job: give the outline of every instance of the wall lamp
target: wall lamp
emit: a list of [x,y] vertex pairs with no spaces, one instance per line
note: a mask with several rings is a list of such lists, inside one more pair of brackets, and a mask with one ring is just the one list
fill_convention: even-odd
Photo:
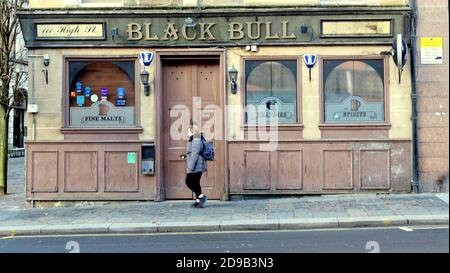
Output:
[[[43,54],[45,55],[28,55],[29,58],[34,57],[42,58],[43,60],[43,64],[45,67],[49,66],[50,62],[50,59],[48,54]],[[48,69],[46,68],[42,70],[47,86],[48,84]]]
[[119,38],[119,31],[118,27],[114,27],[111,29],[111,33],[112,39],[115,43],[115,40],[118,36]]
[[237,76],[238,72],[233,65],[231,69],[228,71],[229,77],[231,84],[231,92],[232,94],[236,94],[237,92]]
[[194,19],[190,17],[186,18],[185,19],[185,23],[186,27],[190,27],[194,28],[196,25],[196,23]]
[[149,96],[150,94],[150,86],[148,82],[149,82],[149,73],[144,69],[140,74],[140,78],[142,83],[144,87],[144,94],[145,96]]
[[303,24],[300,27],[300,31],[303,35],[304,34],[308,33],[309,28],[311,31],[310,37],[309,41],[312,41],[314,37],[314,29],[310,26]]

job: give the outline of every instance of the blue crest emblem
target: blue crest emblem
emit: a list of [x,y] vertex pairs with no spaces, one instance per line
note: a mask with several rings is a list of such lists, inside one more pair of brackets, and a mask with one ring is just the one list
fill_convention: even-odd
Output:
[[303,58],[306,65],[310,70],[316,63],[317,61],[317,55],[315,54],[304,54]]
[[154,53],[152,52],[141,52],[141,54],[140,54],[142,62],[145,66],[149,66],[151,63],[153,59],[154,55]]

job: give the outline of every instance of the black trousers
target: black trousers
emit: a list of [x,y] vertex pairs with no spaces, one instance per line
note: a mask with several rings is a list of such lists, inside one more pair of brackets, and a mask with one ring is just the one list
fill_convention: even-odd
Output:
[[200,181],[202,174],[202,172],[197,172],[195,173],[188,173],[186,176],[186,181],[185,181],[187,186],[191,191],[195,193],[197,199],[202,193],[201,187],[200,185]]

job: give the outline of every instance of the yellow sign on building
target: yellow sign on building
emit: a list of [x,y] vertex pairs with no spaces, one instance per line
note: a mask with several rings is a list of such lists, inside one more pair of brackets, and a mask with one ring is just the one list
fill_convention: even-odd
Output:
[[443,64],[443,38],[441,37],[421,37],[420,41],[421,49],[421,64]]

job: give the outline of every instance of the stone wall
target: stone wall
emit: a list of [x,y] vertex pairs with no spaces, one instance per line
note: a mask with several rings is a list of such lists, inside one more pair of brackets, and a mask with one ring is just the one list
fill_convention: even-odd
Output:
[[[445,176],[449,175],[449,63],[448,59],[449,53],[449,39],[448,2],[445,0],[417,0],[417,70],[417,92],[418,98],[417,102],[418,118],[419,165],[419,179],[421,186],[421,191],[426,192],[434,192],[440,190]],[[443,64],[431,65],[422,65],[420,58],[420,36],[443,36],[444,58]]]

